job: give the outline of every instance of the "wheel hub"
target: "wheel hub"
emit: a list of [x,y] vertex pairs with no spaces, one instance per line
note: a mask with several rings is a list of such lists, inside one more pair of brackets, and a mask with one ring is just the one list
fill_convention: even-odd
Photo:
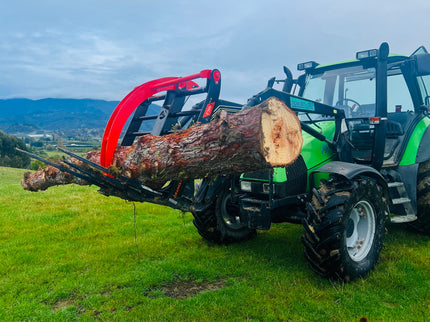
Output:
[[354,261],[358,262],[364,259],[369,253],[373,245],[375,230],[375,213],[370,203],[364,200],[361,200],[355,205],[351,211],[347,225],[346,234],[346,243],[349,256]]

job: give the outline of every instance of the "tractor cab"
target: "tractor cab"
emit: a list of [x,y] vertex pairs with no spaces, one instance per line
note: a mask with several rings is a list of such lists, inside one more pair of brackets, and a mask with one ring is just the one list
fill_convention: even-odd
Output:
[[[410,56],[388,54],[388,45],[384,44],[380,48],[356,53],[356,59],[329,65],[319,65],[315,62],[300,64],[297,68],[305,71],[299,96],[339,108],[345,111],[345,121],[338,147],[339,159],[343,161],[370,165],[378,170],[382,167],[397,166],[402,161],[407,143],[416,123],[423,119],[429,105],[430,77],[428,73],[430,66],[430,57],[425,48],[421,47]],[[323,115],[304,115],[301,120],[311,123],[327,120]]]

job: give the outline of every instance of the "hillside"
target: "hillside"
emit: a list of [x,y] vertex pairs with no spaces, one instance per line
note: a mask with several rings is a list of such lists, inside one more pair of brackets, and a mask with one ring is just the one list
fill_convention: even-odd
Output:
[[[60,99],[49,98],[40,100],[20,99],[6,99],[0,100],[0,129],[6,133],[22,137],[29,134],[45,134],[53,132],[61,137],[80,136],[94,136],[101,137],[109,118],[119,102],[90,99]],[[160,106],[152,103],[149,108],[148,114],[158,114]],[[150,131],[155,121],[151,120],[141,126],[143,131]]]
[[22,124],[29,130],[36,128],[49,131],[62,129],[63,130],[86,128],[104,128],[110,115],[117,105],[118,101],[109,101],[90,99],[62,99],[49,98],[40,100],[20,99],[6,99],[0,100],[0,109],[2,112],[0,116],[0,129],[8,133],[14,133],[18,126],[22,131]]

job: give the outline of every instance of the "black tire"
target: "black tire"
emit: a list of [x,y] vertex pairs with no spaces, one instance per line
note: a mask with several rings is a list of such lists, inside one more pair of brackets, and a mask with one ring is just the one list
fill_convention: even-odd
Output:
[[430,235],[430,160],[425,162],[421,163],[418,169],[417,188],[417,220],[416,220],[407,224],[413,230],[423,234]]
[[379,258],[385,232],[385,221],[388,214],[387,207],[380,187],[372,180],[368,178],[361,178],[351,182],[344,180],[337,180],[323,181],[319,189],[314,189],[312,200],[308,205],[308,214],[304,222],[305,233],[302,237],[302,241],[305,247],[305,256],[312,270],[327,278],[333,278],[348,282],[365,275],[373,269]]
[[227,244],[239,242],[253,238],[256,234],[256,230],[248,228],[246,224],[240,222],[239,211],[239,205],[235,204],[231,202],[231,191],[229,187],[226,187],[221,190],[214,204],[208,209],[202,212],[193,212],[194,218],[193,222],[199,233],[202,237],[212,242],[220,244]]

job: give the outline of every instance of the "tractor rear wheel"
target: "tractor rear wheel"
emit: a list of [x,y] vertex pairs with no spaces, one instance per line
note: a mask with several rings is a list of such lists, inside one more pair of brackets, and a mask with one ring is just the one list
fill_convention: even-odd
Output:
[[425,162],[421,163],[418,169],[417,192],[417,220],[412,222],[408,223],[408,226],[417,232],[429,235],[430,233],[430,160]]
[[347,282],[366,275],[375,265],[378,260],[380,252],[383,246],[383,239],[385,231],[385,220],[388,213],[381,189],[374,180],[367,178],[359,178],[352,182],[345,180],[337,180],[323,181],[319,189],[314,189],[312,200],[308,205],[308,215],[304,222],[305,234],[301,237],[305,247],[305,256],[313,270],[324,277],[340,279]]
[[256,234],[256,230],[247,227],[246,223],[241,222],[239,214],[239,205],[232,201],[232,196],[230,187],[227,186],[222,189],[213,205],[208,209],[206,211],[193,213],[194,217],[194,221],[193,222],[201,236],[210,241],[220,244],[227,244],[239,242],[253,238]]

